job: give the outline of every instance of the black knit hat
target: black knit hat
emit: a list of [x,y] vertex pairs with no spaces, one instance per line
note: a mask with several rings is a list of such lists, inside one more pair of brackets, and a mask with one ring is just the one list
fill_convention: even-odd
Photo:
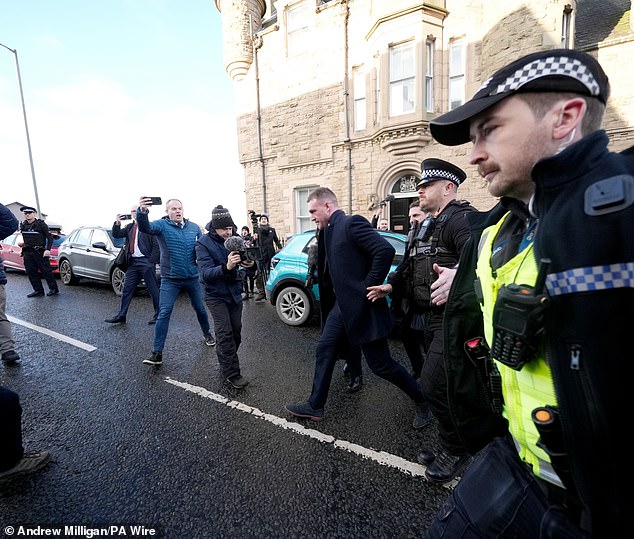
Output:
[[555,49],[541,51],[527,55],[505,66],[484,82],[482,86],[472,98],[461,106],[438,117],[430,122],[430,129],[433,137],[441,144],[452,146],[470,142],[470,119],[504,99],[516,93],[555,92],[570,92],[593,97],[605,104],[609,96],[610,87],[607,76],[595,58],[586,53],[570,49]]
[[211,227],[214,229],[223,229],[228,227],[235,226],[231,216],[228,209],[224,208],[222,205],[218,205],[212,210]]

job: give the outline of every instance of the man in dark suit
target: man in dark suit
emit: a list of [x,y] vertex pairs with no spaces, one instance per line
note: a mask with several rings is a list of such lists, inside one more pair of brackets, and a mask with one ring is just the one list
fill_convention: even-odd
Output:
[[406,393],[416,404],[415,428],[419,428],[430,422],[432,417],[420,387],[408,371],[391,357],[387,338],[393,326],[393,319],[386,300],[382,298],[371,301],[368,297],[368,287],[383,283],[388,272],[395,253],[394,248],[372,228],[368,220],[358,215],[348,216],[339,208],[336,195],[327,187],[319,187],[308,196],[308,210],[319,229],[318,250],[318,281],[322,311],[322,334],[316,347],[316,361],[312,392],[307,402],[299,404],[286,404],[286,410],[293,415],[318,421],[324,418],[324,409],[336,359],[351,346],[360,346],[371,370],[377,375],[394,384]]
[[118,214],[112,228],[112,235],[117,238],[127,238],[124,248],[127,253],[127,269],[125,275],[125,279],[119,311],[114,317],[104,320],[108,323],[126,323],[127,312],[137,287],[141,280],[144,279],[148,291],[152,299],[154,308],[154,316],[147,324],[154,324],[158,313],[159,305],[159,291],[156,276],[155,266],[159,263],[160,255],[157,237],[139,231],[136,222],[136,214],[137,206],[133,206],[130,215],[132,222],[121,229],[122,214]]

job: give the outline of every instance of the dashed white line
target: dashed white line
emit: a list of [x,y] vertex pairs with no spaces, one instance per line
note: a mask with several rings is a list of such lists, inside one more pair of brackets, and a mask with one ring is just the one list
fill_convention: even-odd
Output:
[[[292,431],[300,435],[307,436],[323,443],[331,444],[335,447],[374,461],[379,464],[395,468],[402,472],[410,475],[424,478],[426,467],[389,453],[382,451],[376,451],[345,440],[339,440],[332,436],[313,429],[308,428],[296,422],[263,412],[259,409],[212,392],[202,387],[179,381],[166,377],[164,381],[205,398],[210,399],[226,406],[254,416],[269,422],[281,428]],[[456,481],[452,481],[444,486],[451,488],[456,485]]]
[[11,316],[7,315],[7,319],[14,324],[20,325],[39,332],[82,349],[91,352],[97,350],[95,346],[87,344],[78,340],[69,337],[47,329],[30,323]]

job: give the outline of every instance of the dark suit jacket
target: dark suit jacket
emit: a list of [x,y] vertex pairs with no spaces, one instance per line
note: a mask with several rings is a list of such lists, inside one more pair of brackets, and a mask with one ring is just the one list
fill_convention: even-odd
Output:
[[369,342],[387,336],[392,329],[393,319],[385,297],[372,303],[367,298],[367,287],[383,283],[389,271],[395,252],[394,248],[378,233],[364,217],[356,215],[348,216],[341,210],[337,210],[330,218],[328,226],[319,232],[318,249],[318,270],[322,325],[336,300],[339,304],[350,341],[353,345]]
[[[156,264],[160,263],[160,250],[158,240],[156,236],[141,232],[137,226],[137,241],[141,252],[149,259],[151,263]],[[114,237],[120,238],[125,237],[126,239],[126,248],[131,239],[132,228],[135,222],[130,223],[123,228],[115,222],[112,228],[112,233]],[[130,255],[128,250],[128,265],[130,261]]]

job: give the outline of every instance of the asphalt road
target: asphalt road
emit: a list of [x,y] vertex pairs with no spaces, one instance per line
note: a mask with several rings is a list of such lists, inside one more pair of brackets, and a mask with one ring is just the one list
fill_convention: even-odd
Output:
[[[126,325],[111,326],[102,321],[116,313],[119,300],[106,285],[86,283],[72,287],[62,285],[59,297],[25,298],[31,289],[25,275],[10,273],[7,287],[8,309],[22,363],[17,367],[0,366],[0,383],[18,392],[22,400],[24,445],[27,450],[46,449],[52,453],[52,463],[40,473],[13,481],[0,489],[0,537],[54,534],[64,537],[111,536],[185,538],[420,538],[448,492],[448,487],[431,484],[422,475],[424,468],[415,462],[418,449],[436,437],[435,424],[419,432],[410,427],[415,407],[403,393],[365,368],[363,390],[353,395],[345,392],[346,382],[338,365],[334,376],[324,422],[295,421],[284,411],[284,403],[306,400],[312,383],[314,348],[319,331],[316,321],[304,328],[292,328],[279,321],[271,304],[246,301],[243,316],[243,344],[239,352],[243,374],[252,382],[244,391],[228,390],[221,378],[214,348],[207,347],[186,296],[180,296],[173,314],[161,369],[141,364],[150,353],[154,327],[147,324],[152,315],[151,299],[142,291],[132,302]],[[390,341],[395,359],[409,365],[398,341]]]

